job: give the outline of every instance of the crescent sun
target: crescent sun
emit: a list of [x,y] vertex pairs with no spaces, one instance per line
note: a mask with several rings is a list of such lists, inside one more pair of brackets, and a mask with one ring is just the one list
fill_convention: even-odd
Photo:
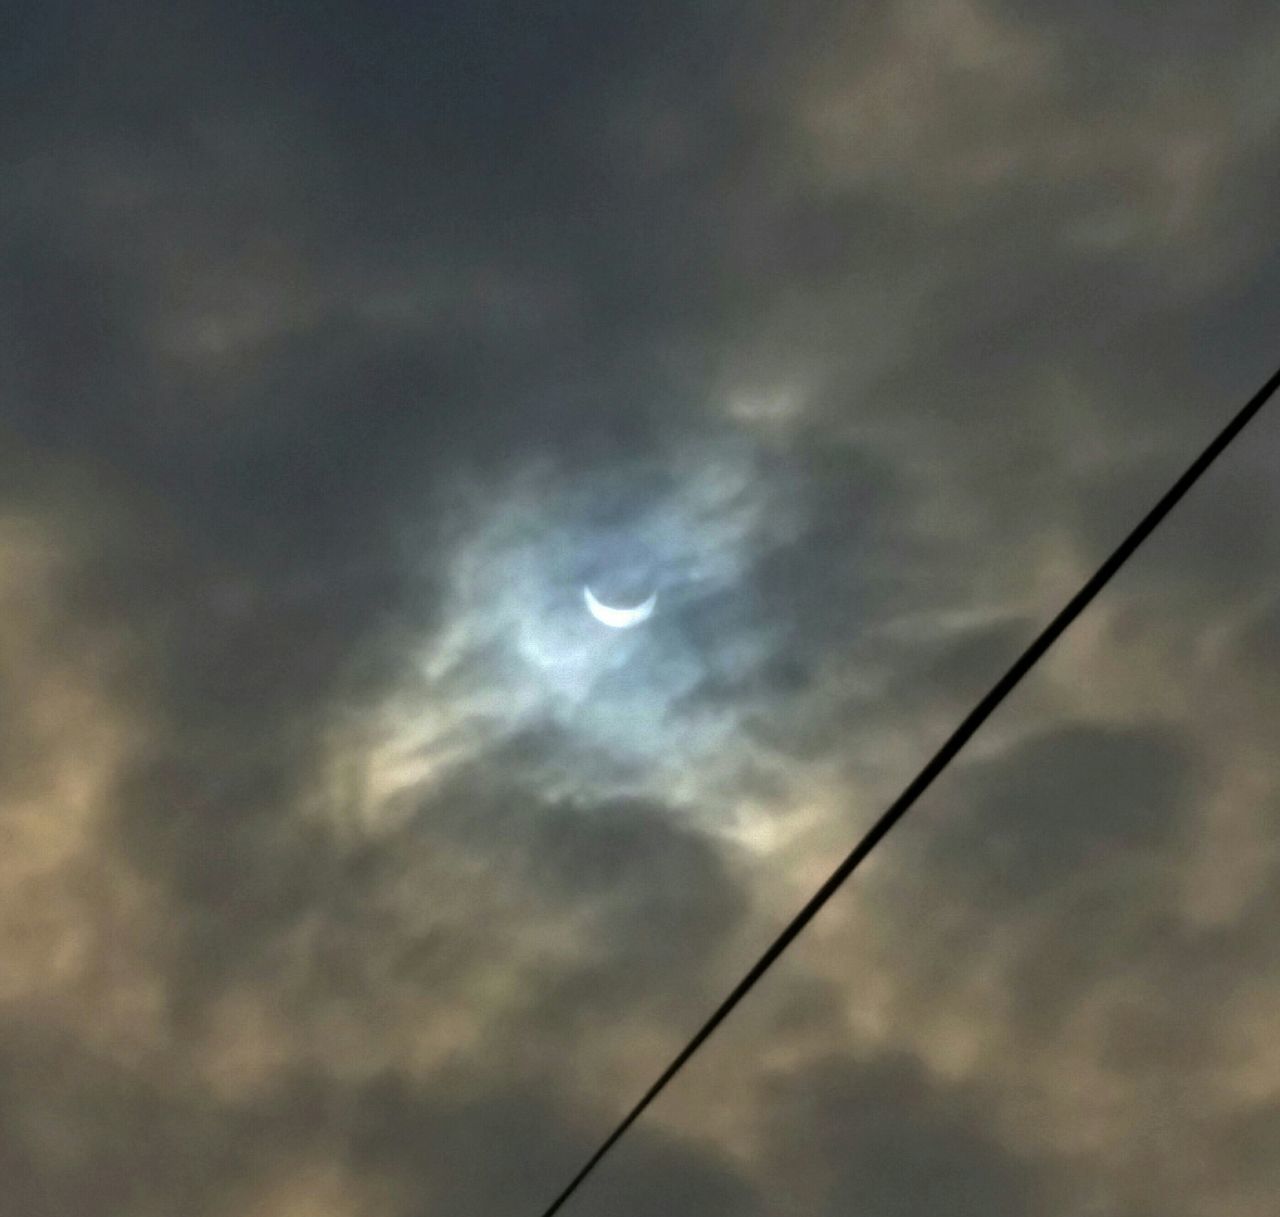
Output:
[[603,603],[594,595],[589,586],[583,586],[583,596],[587,609],[596,620],[611,628],[622,629],[633,627],[642,623],[652,616],[657,602],[657,592],[652,593],[646,600],[632,607],[615,607]]

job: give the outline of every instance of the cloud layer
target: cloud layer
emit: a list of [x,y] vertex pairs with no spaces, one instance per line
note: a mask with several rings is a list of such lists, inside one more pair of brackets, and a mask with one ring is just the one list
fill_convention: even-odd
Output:
[[[536,1212],[932,747],[1276,359],[1280,24],[1266,4],[1168,5],[1139,21],[1113,7],[894,0],[867,5],[399,5],[248,7],[17,4],[0,55],[0,1166],[0,1214],[379,1217]],[[618,1214],[1048,1214],[1052,1217],[1260,1216],[1275,1196],[1280,1102],[1276,715],[1280,707],[1280,431],[1264,416],[601,1170],[579,1202]],[[582,612],[581,583],[639,566],[660,599],[644,629],[611,633]]]

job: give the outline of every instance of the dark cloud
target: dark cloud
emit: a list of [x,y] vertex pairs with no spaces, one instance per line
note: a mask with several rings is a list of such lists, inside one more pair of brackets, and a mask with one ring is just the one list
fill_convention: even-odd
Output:
[[947,1211],[958,1215],[1020,1213],[1042,1206],[1047,1198],[1036,1167],[1008,1151],[986,1130],[976,1098],[934,1083],[913,1060],[890,1058],[865,1062],[835,1059],[817,1062],[774,1083],[770,1097],[773,1140],[787,1164],[787,1177],[797,1180],[803,1200],[821,1212],[859,1211],[882,1217],[926,1211]]
[[1280,1137],[1280,1112],[1274,1103],[1262,1103],[1246,1110],[1225,1124],[1221,1131],[1221,1145],[1225,1167],[1230,1172],[1229,1185],[1242,1181],[1263,1203],[1268,1194],[1273,1194],[1276,1183],[1276,1165],[1274,1147]]
[[194,1094],[91,1056],[78,1044],[20,1025],[6,1024],[0,1037],[0,1070],[4,1078],[4,1099],[0,1114],[0,1155],[7,1182],[0,1212],[44,1217],[68,1211],[92,1214],[126,1211],[147,1214],[170,1212],[176,1206],[193,1213],[214,1212],[253,1159],[246,1129],[238,1129]]
[[957,866],[991,901],[1033,901],[1061,885],[1072,883],[1091,870],[1108,870],[1120,859],[1126,869],[1159,859],[1162,845],[1175,837],[1193,797],[1194,768],[1188,745],[1176,732],[1158,726],[1115,729],[1067,724],[1019,744],[1001,759],[969,770],[963,811],[952,807],[932,828],[928,847],[935,866]]
[[[593,1129],[578,1112],[567,1111],[547,1099],[545,1090],[535,1094],[515,1089],[445,1098],[408,1090],[391,1077],[372,1084],[350,1106],[352,1157],[374,1175],[388,1169],[402,1177],[415,1198],[402,1211],[411,1215],[465,1200],[497,1212],[514,1212],[549,1201],[564,1175],[589,1148]],[[600,1181],[595,1202],[636,1217],[672,1211],[748,1215],[762,1211],[750,1185],[714,1151],[700,1151],[647,1129]]]
[[[480,768],[460,774],[428,797],[417,812],[411,831],[429,840],[461,840],[467,850],[489,858],[494,885],[521,885],[530,906],[542,908],[544,917],[569,914],[578,940],[572,962],[547,962],[508,1031],[514,1036],[548,1035],[563,1046],[575,1027],[587,1034],[614,1019],[644,1016],[681,1026],[709,1004],[724,976],[717,953],[743,921],[749,904],[729,858],[697,829],[684,823],[682,810],[634,799],[588,804],[540,795],[536,781],[519,782],[520,764],[509,751],[503,764],[487,753]],[[502,951],[502,936],[489,930],[490,950]],[[388,862],[402,851],[398,842],[388,852]]]
[[[0,981],[0,1166],[15,1213],[516,1211],[554,1192],[632,1085],[698,1018],[823,860],[814,853],[1006,666],[1060,586],[1111,545],[1275,356],[1274,20],[1264,4],[1168,5],[1157,15],[982,3],[624,8],[612,3],[250,6],[137,1],[115,6],[17,3],[0,25],[0,737],[0,949],[13,965]],[[1077,1131],[1094,1113],[1053,1071],[1089,1071],[1116,1111],[1170,1116],[1169,1144],[1203,1154],[1205,1212],[1264,1187],[1269,1098],[1224,1096],[1213,1137],[1177,1097],[1176,1069],[1230,1077],[1271,1006],[1249,979],[1274,975],[1274,884],[1244,814],[1268,789],[1258,730],[1222,710],[1228,682],[1250,708],[1274,701],[1274,432],[1258,427],[1115,588],[1087,655],[1094,682],[1049,677],[913,828],[856,911],[894,966],[864,991],[809,957],[731,1063],[747,1107],[731,1116],[695,1087],[636,1135],[599,1181],[594,1203],[620,1213],[1055,1212],[1057,1155],[1014,1152],[1009,1110],[1035,1095],[1048,1140],[1076,1138],[1075,1168],[1131,1209],[1176,1212],[1174,1186],[1130,1176]],[[661,590],[646,630],[609,636],[582,614],[579,584],[633,552]],[[941,1081],[936,1025],[1007,1049],[973,1055],[985,1078]],[[1209,879],[1256,862],[1213,916],[1188,912],[1197,848]],[[1223,640],[1221,671],[1205,676],[1209,636]]]
[[1107,979],[1131,973],[1147,953],[1181,931],[1175,911],[1176,881],[1169,853],[1185,832],[1196,807],[1197,760],[1186,739],[1164,725],[1111,728],[1065,723],[1014,745],[1000,757],[971,766],[936,810],[911,828],[923,848],[912,855],[902,880],[931,911],[922,933],[931,946],[925,951],[903,944],[924,967],[912,984],[921,993],[962,984],[983,959],[998,969],[1004,988],[1003,1001],[1024,1036],[1035,1042],[1056,1034]]
[[1280,601],[1274,601],[1246,623],[1237,640],[1237,653],[1242,664],[1252,671],[1260,670],[1269,674],[1280,672]]
[[[346,1088],[314,1076],[298,1075],[253,1104],[212,1103],[196,1088],[88,1058],[77,1047],[38,1033],[6,1027],[0,1054],[6,1085],[0,1116],[7,1187],[0,1211],[37,1217],[70,1211],[92,1215],[124,1211],[218,1213],[240,1206],[319,1203],[349,1203],[335,1212],[365,1211],[365,1206],[408,1217],[448,1204],[475,1203],[497,1212],[518,1211],[548,1197],[551,1188],[587,1149],[592,1128],[583,1113],[558,1104],[545,1085],[535,1093],[516,1086],[489,1092],[452,1091],[446,1082],[429,1094],[389,1074]],[[741,1215],[760,1211],[749,1184],[713,1151],[701,1152],[645,1129],[629,1148],[627,1160],[601,1189],[612,1210],[642,1217],[671,1210]],[[346,1186],[312,1193],[312,1174],[346,1181]]]

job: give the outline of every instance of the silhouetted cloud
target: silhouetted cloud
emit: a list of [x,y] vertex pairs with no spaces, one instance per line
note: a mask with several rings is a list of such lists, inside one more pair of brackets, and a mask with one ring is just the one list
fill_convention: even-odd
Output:
[[[15,4],[0,42],[0,1150],[0,1212],[281,1217],[537,1211],[864,824],[1275,359],[1279,24],[1266,4],[1165,5],[1158,14],[965,0],[776,6],[376,4],[278,9],[134,0],[123,5]],[[1211,476],[611,1160],[581,1201],[624,1216],[789,1213],[1262,1213],[1273,1187],[1277,892],[1276,425],[1264,418]],[[609,632],[582,611],[583,581],[642,564],[659,606],[642,630]]]

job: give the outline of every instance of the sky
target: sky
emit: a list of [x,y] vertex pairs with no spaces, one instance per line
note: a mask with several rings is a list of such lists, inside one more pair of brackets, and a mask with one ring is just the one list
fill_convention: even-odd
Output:
[[[1151,5],[953,0],[468,3],[13,0],[0,25],[0,1217],[517,1217],[536,1214],[961,716],[1276,363],[1280,350],[1280,10],[1262,0]],[[564,1210],[613,1217],[1262,1217],[1280,1190],[1280,418],[1264,412]],[[658,592],[650,621],[613,632],[585,612],[584,582]]]

